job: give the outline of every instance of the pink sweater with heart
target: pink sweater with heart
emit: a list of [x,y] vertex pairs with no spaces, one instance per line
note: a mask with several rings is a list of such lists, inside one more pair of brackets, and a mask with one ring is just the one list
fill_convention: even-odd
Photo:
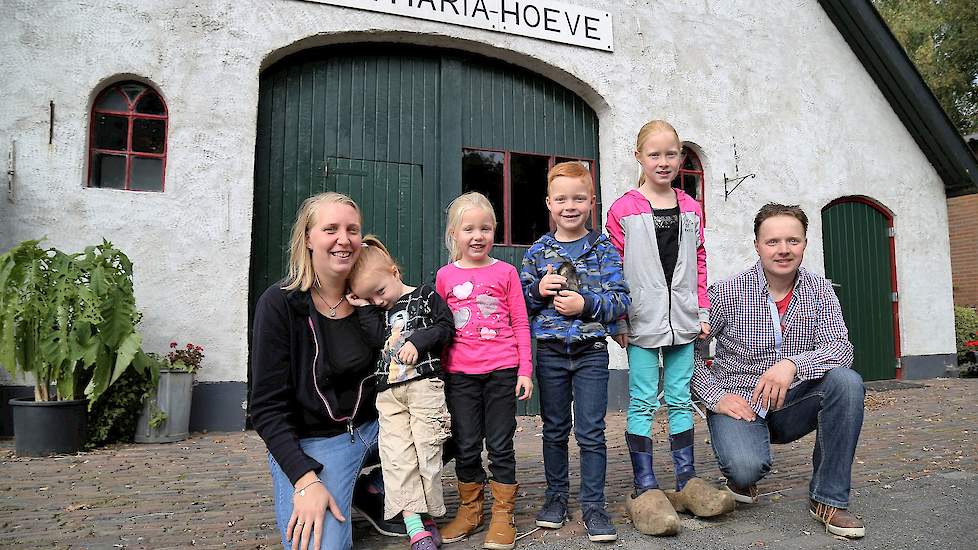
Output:
[[528,317],[519,276],[515,268],[508,263],[493,259],[490,265],[472,268],[463,268],[454,263],[443,266],[436,275],[436,290],[452,310],[456,329],[455,337],[443,360],[443,369],[450,373],[482,374],[506,368],[518,367],[518,376],[532,376],[531,344]]

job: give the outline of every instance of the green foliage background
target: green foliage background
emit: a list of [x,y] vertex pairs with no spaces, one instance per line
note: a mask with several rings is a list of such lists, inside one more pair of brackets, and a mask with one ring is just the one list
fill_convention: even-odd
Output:
[[970,349],[965,347],[964,342],[978,339],[975,332],[978,332],[978,312],[974,309],[966,307],[955,306],[955,334],[958,358],[959,364],[963,359],[964,353]]
[[963,135],[978,131],[978,0],[872,0],[875,6],[911,59],[957,129]]
[[111,386],[111,391],[106,392],[92,407],[89,413],[86,448],[92,448],[115,442],[132,442],[135,434],[138,419],[142,410],[142,400],[156,386],[149,372],[128,368]]

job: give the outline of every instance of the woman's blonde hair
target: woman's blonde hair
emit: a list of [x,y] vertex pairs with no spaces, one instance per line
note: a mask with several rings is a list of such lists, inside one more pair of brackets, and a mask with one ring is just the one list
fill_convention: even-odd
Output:
[[298,211],[296,219],[293,225],[289,246],[289,256],[288,273],[284,281],[283,289],[308,291],[317,278],[313,267],[311,250],[306,246],[308,233],[316,222],[317,213],[322,205],[331,203],[344,204],[353,208],[360,217],[359,207],[353,199],[346,195],[335,192],[326,192],[305,199]]
[[[663,120],[652,120],[642,126],[638,134],[636,144],[636,151],[640,151],[644,142],[654,133],[663,132],[671,132],[675,137],[677,142],[682,150],[683,143],[674,127],[669,123]],[[640,174],[636,187],[640,187],[645,181],[645,174],[643,169]]]
[[490,214],[492,218],[493,230],[496,226],[496,216],[492,204],[485,196],[477,192],[469,192],[461,195],[452,201],[449,205],[447,211],[447,223],[445,237],[445,244],[452,261],[460,259],[461,253],[454,238],[454,234],[461,222],[462,217],[464,213],[473,208],[481,208]]
[[359,256],[351,269],[348,280],[352,283],[358,277],[371,270],[389,271],[392,267],[396,276],[400,277],[400,267],[382,242],[376,235],[371,234],[363,237],[362,241],[363,245]]

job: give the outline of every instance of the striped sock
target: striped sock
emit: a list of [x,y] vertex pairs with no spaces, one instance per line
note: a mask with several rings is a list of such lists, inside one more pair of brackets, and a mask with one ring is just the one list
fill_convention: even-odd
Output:
[[424,528],[421,516],[418,514],[412,514],[410,515],[404,514],[404,523],[407,530],[408,537],[412,539],[419,533],[424,532]]

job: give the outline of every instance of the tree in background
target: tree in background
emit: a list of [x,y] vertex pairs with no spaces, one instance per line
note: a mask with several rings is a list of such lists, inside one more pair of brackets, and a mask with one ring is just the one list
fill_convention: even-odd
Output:
[[978,0],[872,0],[875,6],[911,59],[957,129],[963,135],[978,131]]

